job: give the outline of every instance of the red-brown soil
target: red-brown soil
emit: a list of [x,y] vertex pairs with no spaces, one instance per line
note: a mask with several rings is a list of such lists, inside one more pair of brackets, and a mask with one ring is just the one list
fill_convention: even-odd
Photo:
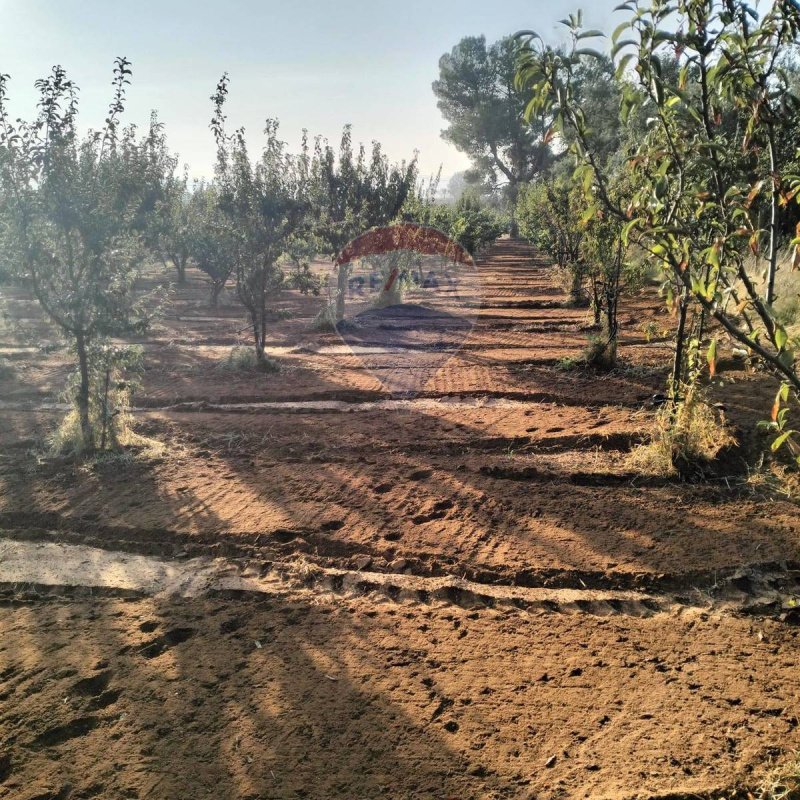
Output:
[[[109,590],[90,596],[84,591],[7,585],[0,618],[0,798],[402,798],[713,797],[756,786],[773,762],[785,763],[800,745],[797,630],[788,609],[800,559],[800,520],[795,503],[757,491],[747,479],[747,455],[732,454],[703,484],[633,474],[627,460],[654,425],[653,395],[663,390],[670,344],[644,335],[643,323],[672,324],[650,289],[622,304],[622,367],[606,375],[562,366],[586,345],[586,310],[566,308],[545,264],[522,245],[500,241],[479,264],[485,293],[478,323],[465,341],[442,351],[352,354],[335,335],[310,331],[321,300],[287,293],[276,309],[272,351],[282,370],[263,374],[221,369],[219,363],[236,342],[247,343],[244,318],[235,304],[210,311],[199,276],[177,290],[145,346],[146,370],[134,400],[137,430],[168,445],[160,456],[86,464],[40,457],[42,439],[60,418],[55,403],[70,367],[66,352],[42,353],[7,334],[0,337],[0,351],[14,371],[0,382],[0,528],[6,538],[76,543],[178,559],[226,556],[232,568],[299,564],[311,577],[261,598],[245,592],[179,597]],[[488,586],[652,591],[664,601],[651,606],[542,603],[499,605],[475,592],[466,604],[457,592],[409,596],[377,589],[376,575],[455,576]],[[718,395],[741,439],[751,442],[775,387],[728,357]],[[419,370],[430,364],[432,374],[413,397],[391,397],[380,380],[382,370]],[[358,591],[330,591],[312,578],[318,569],[360,570],[366,577]],[[766,573],[782,576],[771,603],[748,602],[749,586]],[[47,329],[20,292],[8,298],[11,315]],[[743,592],[734,607],[716,602],[726,580]]]

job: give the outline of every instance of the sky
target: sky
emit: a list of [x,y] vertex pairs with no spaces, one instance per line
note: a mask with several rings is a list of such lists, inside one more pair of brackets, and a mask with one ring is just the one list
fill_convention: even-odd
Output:
[[[484,34],[490,42],[523,28],[533,28],[552,43],[560,39],[558,20],[580,6],[580,0],[265,0],[230,0],[222,4],[174,0],[118,2],[107,0],[0,0],[0,72],[11,75],[9,91],[12,114],[28,119],[35,114],[36,95],[33,83],[60,63],[81,89],[81,121],[87,128],[101,125],[111,96],[110,83],[114,57],[125,56],[134,64],[125,120],[145,126],[153,108],[165,124],[169,143],[194,177],[212,176],[215,144],[208,126],[212,109],[209,98],[222,72],[228,71],[231,83],[226,107],[229,127],[246,126],[250,148],[259,146],[266,117],[278,117],[282,138],[296,148],[303,128],[337,143],[344,123],[352,123],[355,142],[379,140],[392,160],[409,159],[417,149],[422,175],[432,174],[441,166],[444,179],[469,166],[469,160],[439,136],[445,126],[430,85],[438,74],[438,59],[464,36]],[[610,11],[620,0],[583,0],[585,25],[609,31],[616,22]]]

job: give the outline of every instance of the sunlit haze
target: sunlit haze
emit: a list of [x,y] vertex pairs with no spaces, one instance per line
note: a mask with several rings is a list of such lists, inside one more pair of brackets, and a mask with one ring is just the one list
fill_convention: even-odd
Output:
[[[438,136],[444,125],[429,84],[437,77],[438,59],[465,35],[485,34],[489,42],[522,28],[536,28],[546,37],[559,38],[558,20],[577,6],[568,0],[509,0],[500,4],[476,0],[407,1],[361,0],[280,2],[244,0],[222,4],[201,4],[177,0],[166,2],[109,3],[96,0],[1,2],[4,23],[0,32],[0,72],[11,74],[11,110],[26,119],[32,115],[36,98],[33,83],[56,63],[62,64],[81,89],[81,118],[88,127],[100,125],[109,99],[113,57],[123,55],[134,63],[126,120],[145,125],[151,109],[156,109],[167,128],[169,143],[196,176],[211,174],[215,147],[207,125],[212,112],[209,97],[220,74],[227,70],[232,78],[227,115],[232,126],[246,126],[253,146],[267,116],[280,118],[283,139],[296,144],[302,129],[336,140],[343,124],[352,123],[356,141],[380,140],[391,158],[400,160],[419,150],[422,174],[432,173],[441,165],[445,177],[470,166],[467,158]],[[612,0],[600,0],[584,10],[587,24],[608,30]]]

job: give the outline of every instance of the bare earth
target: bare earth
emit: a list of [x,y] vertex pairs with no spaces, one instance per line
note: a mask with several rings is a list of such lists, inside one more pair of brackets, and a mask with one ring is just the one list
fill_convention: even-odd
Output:
[[[0,352],[14,368],[0,390],[0,798],[51,800],[90,798],[438,798],[671,798],[748,796],[772,766],[786,763],[800,747],[799,640],[793,601],[800,592],[800,520],[796,504],[757,492],[746,481],[746,465],[733,453],[704,485],[637,476],[627,464],[630,450],[646,439],[655,411],[650,398],[662,389],[670,347],[657,337],[648,344],[641,325],[652,318],[664,330],[672,323],[652,289],[622,304],[624,366],[608,375],[559,368],[559,360],[578,355],[586,340],[586,311],[566,308],[545,264],[521,244],[500,241],[479,264],[485,293],[477,325],[463,344],[455,339],[399,357],[375,347],[356,356],[335,335],[309,331],[320,300],[287,293],[276,316],[272,351],[282,368],[276,375],[220,370],[219,361],[237,341],[247,342],[241,310],[230,304],[211,312],[198,274],[173,295],[165,317],[145,343],[147,369],[135,399],[137,430],[168,445],[159,455],[90,466],[36,456],[42,437],[59,421],[58,396],[70,367],[66,352],[42,353],[0,333]],[[775,388],[729,357],[722,362],[727,417],[746,442]],[[383,370],[429,370],[430,378],[414,397],[391,397],[380,380]],[[13,317],[38,317],[21,293],[7,299]]]

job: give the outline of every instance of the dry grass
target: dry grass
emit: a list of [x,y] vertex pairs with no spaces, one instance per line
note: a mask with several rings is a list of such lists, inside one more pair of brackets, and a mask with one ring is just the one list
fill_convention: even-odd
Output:
[[729,431],[722,416],[698,390],[692,390],[675,411],[667,405],[657,415],[656,430],[650,442],[632,450],[628,460],[628,467],[639,471],[643,474],[659,476],[672,476],[702,469],[716,458],[722,449],[736,444],[736,440]]
[[767,499],[779,498],[790,499],[800,497],[800,474],[796,469],[777,462],[773,458],[765,463],[762,458],[762,462],[748,472],[745,482],[746,488],[756,497]]
[[310,325],[311,329],[317,332],[332,332],[336,331],[336,309],[334,300],[326,303],[314,318]]
[[[81,455],[86,449],[100,449],[103,423],[102,414],[102,407],[97,397],[93,396],[89,409],[89,417],[94,440],[89,448],[83,437],[78,409],[74,406],[66,415],[58,427],[48,438],[50,455]],[[132,416],[127,409],[130,399],[129,392],[126,388],[109,390],[108,409],[115,409],[114,413],[109,415],[106,424],[106,448],[117,449],[130,445],[137,436],[132,429]]]
[[[779,254],[778,266],[776,274],[775,287],[776,300],[774,306],[777,318],[787,329],[791,333],[800,334],[800,270],[792,269],[793,253],[793,248]],[[766,266],[764,260],[757,262],[751,258],[746,262],[746,268],[759,293],[763,293],[766,276]]]
[[[133,430],[133,418],[128,410],[123,410],[110,421],[107,434],[106,450],[95,452],[95,459],[108,459],[118,458],[122,460],[137,458],[149,460],[165,457],[167,447],[157,440],[138,434]],[[72,409],[67,414],[58,427],[47,439],[47,448],[49,456],[66,455],[79,456],[86,450],[81,429],[78,409]],[[95,447],[99,449],[102,423],[98,412],[90,414],[96,441]]]
[[311,585],[323,575],[324,571],[321,567],[302,555],[287,564],[284,573],[284,577],[296,585],[307,586]]
[[266,358],[260,363],[254,348],[249,346],[235,345],[229,352],[218,364],[219,369],[231,371],[252,371],[275,372],[279,371],[279,366],[277,362],[272,359]]
[[791,261],[788,256],[780,264],[776,277],[776,299],[775,308],[778,318],[788,328],[796,328],[800,333],[800,271],[791,269]]
[[768,774],[760,786],[753,795],[754,800],[800,800],[800,753],[796,753],[788,763],[776,768]]

